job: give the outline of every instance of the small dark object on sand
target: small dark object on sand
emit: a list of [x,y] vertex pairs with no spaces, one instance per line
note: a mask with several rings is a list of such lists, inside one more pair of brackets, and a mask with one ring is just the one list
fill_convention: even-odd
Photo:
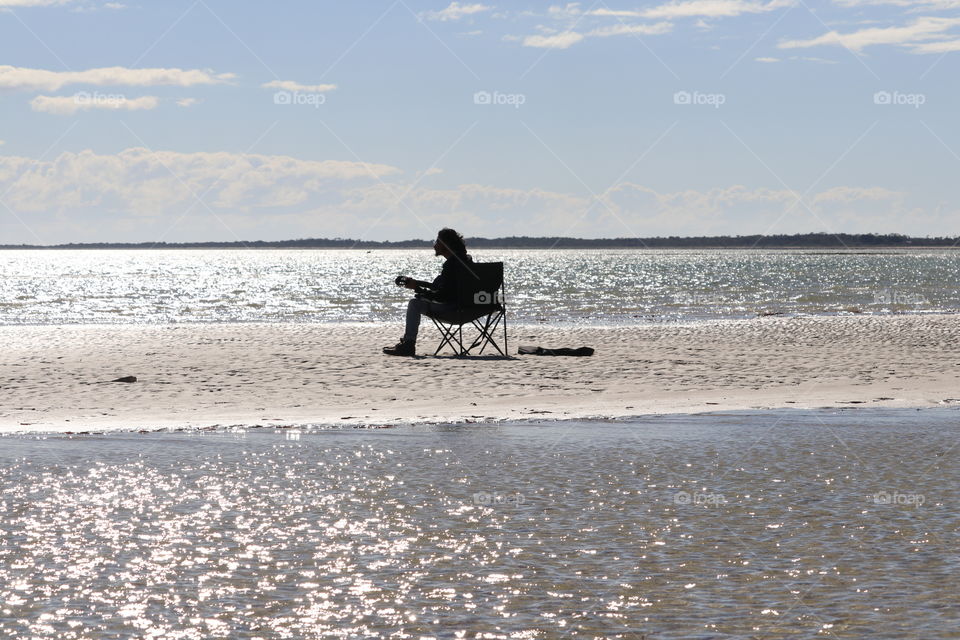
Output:
[[518,354],[525,355],[567,356],[592,356],[594,353],[594,349],[589,347],[581,347],[576,349],[568,348],[556,348],[552,349],[535,346],[520,346],[518,350]]
[[127,376],[121,377],[113,380],[110,382],[132,383],[137,382],[137,376]]

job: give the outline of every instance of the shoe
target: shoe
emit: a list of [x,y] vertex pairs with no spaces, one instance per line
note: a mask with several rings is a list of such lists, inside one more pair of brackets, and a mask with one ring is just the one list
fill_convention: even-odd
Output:
[[402,338],[397,345],[393,347],[384,347],[383,350],[384,354],[398,356],[414,356],[416,344],[415,342],[409,342],[403,339]]

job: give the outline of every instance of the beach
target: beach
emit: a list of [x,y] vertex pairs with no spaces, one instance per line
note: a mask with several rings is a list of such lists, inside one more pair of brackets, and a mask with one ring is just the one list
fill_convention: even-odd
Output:
[[[778,317],[622,327],[510,325],[510,358],[431,356],[440,336],[427,323],[422,326],[417,359],[382,356],[380,349],[397,341],[400,325],[377,323],[1,326],[0,380],[3,387],[0,426],[4,432],[224,427],[229,426],[349,425],[380,426],[416,422],[500,421],[533,418],[570,419],[771,408],[868,407],[900,408],[949,406],[960,401],[960,317],[953,315],[909,315]],[[593,357],[516,356],[518,345],[595,348]],[[135,383],[109,382],[124,376],[136,376]]]

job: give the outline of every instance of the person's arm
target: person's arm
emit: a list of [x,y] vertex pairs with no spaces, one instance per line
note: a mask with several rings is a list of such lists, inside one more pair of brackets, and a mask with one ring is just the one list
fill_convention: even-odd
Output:
[[415,293],[419,296],[424,296],[428,298],[437,298],[442,283],[443,273],[441,273],[433,282],[417,281],[413,281],[416,283],[414,287]]
[[433,287],[431,283],[424,281],[417,280],[406,276],[401,276],[403,279],[403,286],[410,289],[424,288],[428,288]]
[[456,269],[454,258],[446,260],[440,273],[437,277],[429,286],[429,290],[424,292],[425,295],[434,299],[439,302],[450,302],[456,297],[456,283],[454,270]]

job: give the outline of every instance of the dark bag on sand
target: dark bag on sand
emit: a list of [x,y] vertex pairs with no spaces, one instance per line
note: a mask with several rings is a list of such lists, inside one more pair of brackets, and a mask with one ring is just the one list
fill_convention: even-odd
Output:
[[550,349],[537,346],[519,346],[518,353],[522,355],[562,356],[592,356],[594,353],[594,349],[589,347],[581,347],[576,349],[568,348],[560,348]]

